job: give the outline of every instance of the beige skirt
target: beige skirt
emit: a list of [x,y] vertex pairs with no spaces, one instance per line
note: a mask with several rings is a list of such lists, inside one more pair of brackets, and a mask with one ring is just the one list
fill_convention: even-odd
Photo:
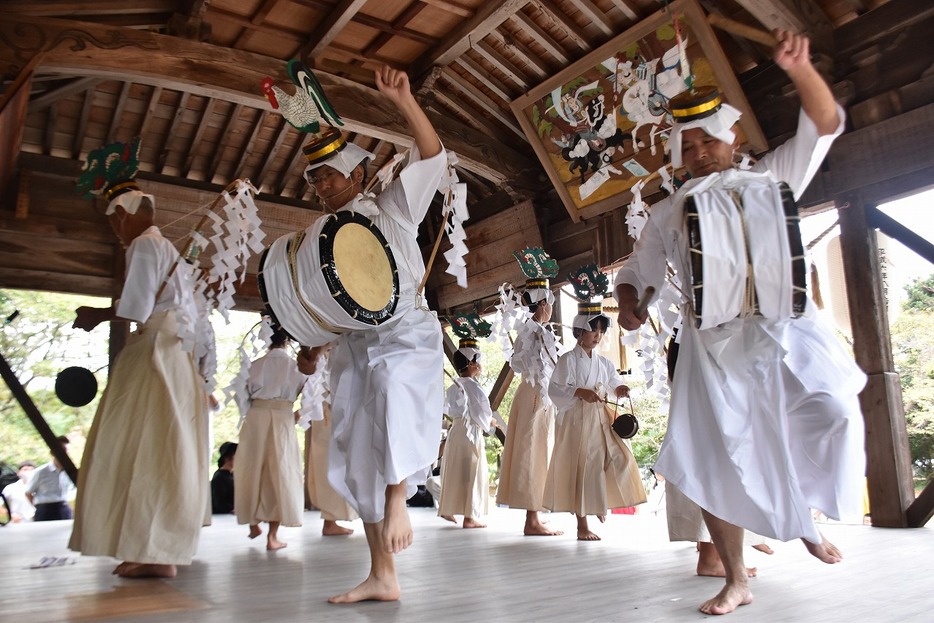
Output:
[[291,402],[286,400],[254,400],[241,428],[235,463],[234,505],[238,523],[254,525],[260,522],[278,522],[286,526],[302,526],[303,502],[302,465]]
[[208,475],[205,403],[202,386],[189,353],[182,350],[173,312],[155,314],[131,337],[117,359],[92,424],[79,475],[75,520],[69,548],[87,555],[111,556],[126,561],[141,563],[187,565],[195,554],[208,497]]
[[327,480],[328,472],[328,450],[331,434],[331,426],[330,405],[326,403],[322,405],[324,410],[324,419],[319,421],[313,421],[306,438],[310,443],[310,457],[306,464],[306,485],[309,498],[314,506],[321,510],[321,517],[326,520],[335,521],[342,520],[346,521],[355,520],[358,516],[348,502],[337,493]]
[[455,418],[446,440],[441,468],[441,490],[438,515],[461,515],[474,518],[487,514],[489,501],[489,480],[484,441],[482,436],[476,444],[467,437],[466,418]]
[[544,510],[543,497],[549,462],[554,443],[554,406],[548,401],[544,401],[535,387],[523,380],[516,391],[509,416],[507,433],[502,459],[496,502],[510,507],[536,511]]
[[576,399],[574,405],[565,413],[556,428],[555,445],[545,487],[544,506],[553,511],[572,512],[578,515],[605,515],[609,509],[634,506],[646,502],[646,496],[637,465],[627,441],[620,439],[613,431],[602,404],[592,404]]

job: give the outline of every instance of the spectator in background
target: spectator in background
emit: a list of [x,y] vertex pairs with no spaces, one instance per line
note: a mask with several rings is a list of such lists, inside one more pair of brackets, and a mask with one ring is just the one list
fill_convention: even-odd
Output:
[[[52,461],[35,470],[25,492],[28,501],[35,506],[34,521],[48,521],[73,518],[73,512],[68,502],[73,496],[75,487],[70,478],[64,471],[60,462],[53,456]],[[60,435],[57,439],[64,449],[69,443],[68,438]]]
[[18,480],[6,486],[2,492],[8,503],[11,515],[11,522],[16,523],[27,521],[32,521],[36,510],[26,495],[26,489],[36,468],[32,461],[24,461],[19,464],[17,470]]
[[234,512],[234,462],[238,444],[230,441],[222,443],[219,449],[218,468],[212,477],[211,484],[212,513],[217,514],[229,514]]

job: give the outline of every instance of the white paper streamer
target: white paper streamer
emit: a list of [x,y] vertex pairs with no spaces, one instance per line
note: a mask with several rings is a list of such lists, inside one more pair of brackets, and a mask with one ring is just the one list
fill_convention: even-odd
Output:
[[443,254],[448,265],[444,272],[455,277],[459,286],[463,288],[467,287],[467,274],[465,257],[469,250],[466,244],[466,233],[462,224],[470,218],[466,202],[467,194],[466,184],[460,183],[455,168],[458,161],[456,156],[453,152],[447,151],[448,166],[440,184],[439,189],[445,197],[444,201],[443,214],[447,216],[447,223],[445,228],[452,247]]

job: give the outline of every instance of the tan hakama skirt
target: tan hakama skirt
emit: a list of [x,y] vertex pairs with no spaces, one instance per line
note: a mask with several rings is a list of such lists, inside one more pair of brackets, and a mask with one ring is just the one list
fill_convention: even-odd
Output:
[[544,510],[543,497],[548,467],[554,443],[554,406],[548,401],[544,401],[535,387],[523,380],[516,391],[510,411],[505,444],[502,459],[496,502],[510,507],[535,511]]
[[321,511],[321,516],[324,520],[335,521],[350,521],[359,518],[348,502],[337,493],[327,480],[328,472],[328,450],[331,434],[331,425],[330,404],[323,403],[324,420],[313,421],[306,440],[310,440],[310,456],[307,462],[306,477],[306,485],[309,498],[314,506]]
[[189,565],[195,552],[207,502],[209,481],[203,386],[189,353],[182,350],[174,312],[155,313],[129,340],[116,361],[93,422],[80,468],[75,518],[69,548],[87,555],[109,556],[137,563]]
[[285,526],[301,526],[303,513],[303,480],[302,466],[292,406],[294,402],[286,400],[254,400],[241,428],[236,456],[235,471],[234,507],[238,523],[253,525],[263,522],[278,522]]
[[609,509],[634,506],[646,502],[646,496],[637,465],[627,441],[620,439],[612,430],[610,421],[601,403],[592,404],[576,399],[574,405],[564,414],[556,428],[555,446],[546,482],[544,504],[549,510],[573,512],[578,515],[606,515]]
[[488,513],[489,495],[489,479],[484,440],[482,435],[476,443],[467,438],[467,418],[455,418],[446,440],[441,468],[441,491],[438,515],[462,515],[466,517],[477,518]]

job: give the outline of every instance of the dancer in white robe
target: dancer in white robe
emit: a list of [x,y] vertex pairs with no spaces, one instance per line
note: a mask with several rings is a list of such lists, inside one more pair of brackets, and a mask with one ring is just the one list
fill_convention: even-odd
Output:
[[251,363],[247,382],[248,410],[244,417],[240,433],[236,459],[236,485],[234,489],[234,509],[239,524],[249,524],[249,538],[253,539],[263,533],[258,523],[268,522],[266,550],[273,551],[284,548],[288,545],[277,537],[280,525],[297,527],[302,525],[303,505],[303,477],[300,452],[295,427],[296,422],[293,406],[305,383],[306,376],[299,371],[295,361],[286,350],[289,340],[284,330],[273,332],[269,353]]
[[523,534],[533,536],[562,535],[561,531],[549,529],[540,519],[539,512],[545,510],[543,503],[545,479],[554,442],[555,407],[548,395],[548,387],[557,358],[556,337],[545,325],[551,318],[554,297],[543,278],[529,278],[523,298],[533,316],[519,327],[514,343],[510,366],[521,378],[511,406],[500,472],[496,502],[514,508],[527,509]]
[[489,495],[489,480],[484,435],[493,428],[493,416],[488,397],[476,378],[482,371],[479,351],[476,347],[476,340],[461,340],[460,347],[452,359],[460,377],[448,387],[445,398],[445,411],[453,422],[446,439],[441,469],[441,488],[438,515],[450,521],[455,521],[454,515],[463,515],[463,528],[483,528],[487,526],[478,519],[488,513]]
[[197,371],[190,351],[192,331],[197,315],[190,272],[180,267],[161,286],[179,257],[175,248],[154,225],[154,200],[132,182],[113,186],[107,213],[111,225],[123,245],[127,246],[126,273],[121,299],[109,309],[79,307],[74,326],[89,331],[101,322],[114,320],[135,321],[139,326],[118,356],[91,427],[79,475],[75,520],[69,547],[86,555],[111,556],[123,560],[114,573],[123,577],[175,577],[178,565],[189,565],[196,549],[208,499],[207,415],[202,378]]
[[329,482],[362,517],[371,555],[371,570],[366,580],[354,589],[330,599],[331,603],[347,603],[365,600],[397,600],[401,593],[392,556],[412,544],[413,534],[405,500],[426,480],[436,454],[441,431],[443,357],[441,325],[417,290],[426,269],[417,240],[418,225],[424,218],[446,168],[447,157],[434,129],[412,94],[406,73],[383,65],[375,74],[378,90],[392,102],[407,121],[414,139],[408,166],[375,200],[363,194],[365,171],[363,160],[374,156],[350,143],[339,150],[327,146],[317,152],[312,144],[304,149],[310,163],[305,176],[323,203],[333,210],[352,210],[370,218],[388,240],[397,264],[401,292],[392,318],[373,330],[350,332],[338,339],[331,354],[333,426],[329,460]]
[[357,514],[346,500],[337,493],[328,481],[328,461],[332,424],[330,382],[330,366],[329,362],[331,343],[323,346],[311,348],[308,356],[315,359],[315,370],[307,378],[302,394],[301,418],[308,421],[309,426],[305,437],[308,448],[306,464],[306,488],[310,501],[320,512],[323,521],[322,536],[341,536],[353,534],[353,529],[339,525],[336,521],[352,521],[358,518]]
[[[745,314],[699,329],[690,306],[685,304],[677,372],[673,385],[669,426],[656,469],[700,507],[726,570],[726,584],[719,594],[700,606],[705,613],[724,614],[753,601],[742,556],[743,528],[780,540],[801,538],[809,551],[825,563],[839,562],[842,554],[818,532],[811,515],[812,507],[837,520],[860,512],[864,469],[863,426],[857,396],[866,379],[831,331],[814,314],[810,301],[802,317],[792,318],[789,285],[779,301],[759,296],[760,315]],[[678,278],[690,274],[682,204],[689,195],[729,214],[732,192],[743,196],[746,219],[782,214],[776,181],[783,181],[800,197],[835,137],[843,131],[843,111],[835,104],[831,91],[810,62],[808,39],[781,31],[773,55],[776,63],[786,71],[802,100],[797,135],[746,172],[733,168],[733,155],[739,141],[732,128],[740,113],[726,104],[705,117],[674,125],[670,141],[673,166],[684,164],[693,177],[673,196],[655,205],[633,253],[617,274],[616,289],[621,327],[634,331],[646,320],[645,312],[635,313],[639,299],[650,285],[660,292],[668,261]],[[763,243],[755,253],[775,253],[782,243],[784,223],[773,228],[749,226],[756,239],[773,231],[775,243]],[[736,269],[716,275],[704,274],[707,283],[735,278]],[[756,271],[757,289],[760,276],[769,277],[769,272]],[[776,262],[778,274],[787,268],[784,262]]]
[[628,443],[616,435],[605,407],[606,399],[618,401],[630,392],[610,360],[595,351],[610,321],[601,311],[598,302],[595,308],[577,315],[574,321],[574,334],[578,341],[577,345],[559,358],[549,386],[549,393],[558,410],[555,444],[546,482],[544,504],[549,510],[572,512],[577,516],[577,540],[595,541],[601,538],[588,527],[588,515],[595,515],[602,523],[610,509],[634,506],[646,502],[646,497],[636,462]]

